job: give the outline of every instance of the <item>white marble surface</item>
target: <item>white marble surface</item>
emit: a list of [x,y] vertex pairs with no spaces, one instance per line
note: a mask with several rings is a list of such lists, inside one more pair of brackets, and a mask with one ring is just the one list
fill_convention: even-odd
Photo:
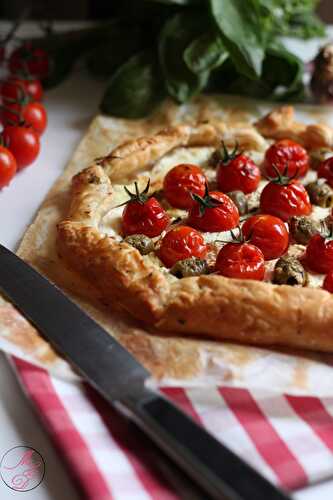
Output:
[[[61,173],[82,135],[96,111],[102,94],[102,85],[90,79],[82,70],[78,70],[71,78],[57,88],[48,92],[45,101],[49,116],[49,125],[42,139],[42,149],[41,154],[35,163],[17,176],[11,185],[0,193],[0,242],[10,248],[15,250],[26,228],[33,219],[38,207],[55,180]],[[16,492],[8,488],[0,481],[0,500],[9,500],[15,498],[29,500],[77,500],[79,496],[72,483],[63,464],[62,457],[56,453],[48,436],[20,388],[4,356],[0,354],[0,457],[11,447],[19,445],[29,445],[40,451],[46,462],[46,475],[40,486],[31,492]],[[333,481],[329,481],[301,491],[293,496],[298,500],[333,500]],[[298,41],[290,43],[300,56],[308,60],[314,55],[317,49],[323,42],[320,40],[308,43]]]

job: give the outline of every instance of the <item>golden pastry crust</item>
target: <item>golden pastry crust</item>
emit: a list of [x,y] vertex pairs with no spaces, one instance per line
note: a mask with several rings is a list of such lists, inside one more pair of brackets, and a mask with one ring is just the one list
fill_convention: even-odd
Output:
[[223,140],[228,145],[233,145],[236,138],[241,147],[248,148],[255,150],[263,150],[266,144],[262,136],[252,127],[236,129],[231,133],[223,122],[219,121],[214,121],[210,123],[200,123],[195,126],[185,125],[167,128],[161,131],[152,137],[143,137],[133,140],[128,141],[116,148],[108,155],[99,162],[112,182],[117,182],[124,181],[132,178],[138,174],[142,169],[146,169],[153,165],[157,160],[177,147],[216,146]]
[[284,106],[272,111],[255,123],[256,128],[264,137],[278,139],[291,139],[303,144],[307,149],[328,148],[333,148],[333,129],[327,125],[321,123],[308,125],[298,122],[294,118],[294,108],[291,106]]
[[229,279],[213,275],[170,281],[161,270],[132,247],[100,232],[98,227],[103,215],[111,208],[113,198],[111,182],[122,182],[136,175],[144,169],[151,168],[157,160],[176,147],[216,145],[222,138],[233,144],[236,140],[250,148],[262,150],[267,144],[263,136],[270,138],[286,137],[287,130],[294,130],[293,137],[310,147],[316,147],[322,129],[317,125],[296,127],[293,117],[293,108],[284,107],[271,113],[256,123],[255,127],[229,129],[222,123],[201,123],[196,126],[182,125],[164,130],[152,137],[145,137],[127,142],[113,150],[110,154],[74,177],[72,189],[72,201],[67,219],[59,224],[57,243],[60,255],[70,267],[98,286],[106,302],[116,301],[134,316],[162,330],[262,345],[282,345],[314,350],[333,351],[333,296],[322,290],[306,288],[299,289],[254,281]]

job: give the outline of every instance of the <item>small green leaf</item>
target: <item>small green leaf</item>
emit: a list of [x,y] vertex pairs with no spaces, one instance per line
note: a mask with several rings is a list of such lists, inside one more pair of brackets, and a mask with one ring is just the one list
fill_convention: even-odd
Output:
[[163,96],[163,85],[160,80],[157,64],[151,51],[144,51],[133,56],[117,70],[109,82],[108,86],[100,107],[102,112],[106,114],[127,118],[142,118],[151,112],[155,106]]
[[244,6],[244,0],[209,0],[209,3],[212,15],[219,29],[225,45],[238,71],[252,79],[258,78],[261,74],[262,64],[264,57],[264,50],[262,37],[260,20],[258,16],[257,2],[254,0],[248,0]]
[[190,70],[195,73],[199,73],[217,68],[219,66],[228,58],[228,54],[219,35],[215,32],[211,32],[205,33],[194,40],[184,51],[184,60]]
[[195,14],[190,15],[185,13],[179,13],[169,19],[165,24],[160,35],[159,52],[160,62],[164,76],[166,87],[170,95],[176,99],[180,103],[187,101],[190,97],[200,92],[206,85],[208,78],[208,72],[197,74],[193,73],[186,65],[183,56],[184,51],[190,42],[202,32],[202,17]]

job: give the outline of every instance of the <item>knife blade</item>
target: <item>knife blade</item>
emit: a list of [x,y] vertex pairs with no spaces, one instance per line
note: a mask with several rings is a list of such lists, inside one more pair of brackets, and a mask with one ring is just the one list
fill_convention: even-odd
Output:
[[145,383],[150,374],[125,348],[55,286],[20,258],[0,244],[0,290],[47,339],[115,409],[135,424],[195,483],[205,492],[207,498],[233,500],[268,500],[285,500],[289,497],[270,483],[230,450],[218,441],[165,397],[147,387]]

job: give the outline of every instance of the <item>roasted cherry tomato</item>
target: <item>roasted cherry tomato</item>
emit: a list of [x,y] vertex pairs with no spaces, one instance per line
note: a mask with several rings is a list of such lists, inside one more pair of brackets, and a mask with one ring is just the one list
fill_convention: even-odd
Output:
[[321,162],[318,168],[318,178],[323,178],[327,180],[328,184],[332,187],[333,187],[333,157],[331,157]]
[[155,197],[148,197],[149,183],[141,194],[139,191],[137,182],[135,182],[135,194],[131,193],[126,187],[125,189],[130,198],[126,204],[122,216],[122,232],[124,236],[135,234],[143,234],[149,237],[154,237],[160,235],[166,228],[170,222],[170,218],[164,209],[160,204]]
[[266,260],[276,259],[283,255],[287,250],[289,243],[289,232],[284,222],[279,218],[271,215],[259,214],[260,215],[255,215],[246,220],[242,227],[242,232],[244,237],[261,250]]
[[291,216],[308,215],[312,212],[312,206],[310,202],[309,196],[304,186],[299,181],[293,180],[295,181],[287,181],[286,183],[277,181],[272,181],[267,184],[261,193],[260,202],[260,207],[262,212],[276,216],[286,222]]
[[31,42],[27,42],[13,51],[9,59],[9,68],[12,74],[23,74],[28,73],[33,76],[42,79],[48,76],[49,70],[49,57],[47,53],[44,49],[32,46]]
[[158,253],[158,255],[166,267],[170,268],[178,261],[194,257],[202,259],[206,256],[208,249],[203,237],[201,233],[190,227],[184,226],[178,226],[166,233],[162,240]]
[[309,168],[309,164],[310,160],[307,152],[300,144],[288,139],[283,139],[270,146],[266,151],[264,164],[265,166],[266,176],[275,177],[276,173],[276,169],[282,174],[292,177],[301,177],[305,175]]
[[7,104],[3,110],[2,109],[1,117],[4,124],[19,124],[22,120],[26,125],[30,125],[37,133],[41,135],[45,130],[47,123],[47,114],[44,106],[39,102],[29,102],[25,105],[21,106],[17,103]]
[[333,293],[333,270],[332,270],[330,271],[329,271],[324,280],[323,285],[323,289],[330,292],[331,293]]
[[39,153],[40,148],[39,135],[29,126],[6,125],[2,133],[3,135],[4,143],[15,157],[17,164],[17,169],[20,170],[30,164],[35,160]]
[[195,165],[189,164],[179,164],[170,170],[164,178],[163,189],[165,197],[172,206],[182,209],[189,209],[194,203],[190,193],[194,193],[200,196],[203,196],[205,192],[205,185],[207,180],[201,168]]
[[206,184],[206,189],[204,197],[202,198],[197,195],[194,195],[196,202],[189,211],[188,223],[192,226],[203,231],[214,232],[227,231],[236,227],[239,223],[239,213],[237,208],[233,201],[228,196],[223,193],[216,191],[208,193],[208,188]]
[[16,172],[17,168],[17,164],[15,159],[12,153],[6,148],[0,145],[0,189],[9,184],[9,183],[14,176]]
[[333,241],[330,237],[326,238],[319,234],[315,234],[310,240],[307,246],[306,251],[306,262],[309,268],[313,271],[319,273],[325,274],[332,270],[333,270]]
[[215,270],[221,275],[232,278],[247,279],[263,280],[265,272],[264,256],[261,250],[253,244],[247,243],[226,243],[221,249],[218,254],[215,266]]
[[18,102],[22,101],[27,96],[36,101],[41,101],[43,94],[43,90],[40,81],[35,79],[25,79],[10,77],[1,85],[1,94],[4,104],[12,103],[14,100]]
[[218,164],[217,177],[218,188],[225,193],[233,191],[239,190],[246,194],[255,191],[257,188],[261,178],[260,170],[250,157],[244,154],[237,154],[234,156],[228,155],[225,160],[221,160]]

